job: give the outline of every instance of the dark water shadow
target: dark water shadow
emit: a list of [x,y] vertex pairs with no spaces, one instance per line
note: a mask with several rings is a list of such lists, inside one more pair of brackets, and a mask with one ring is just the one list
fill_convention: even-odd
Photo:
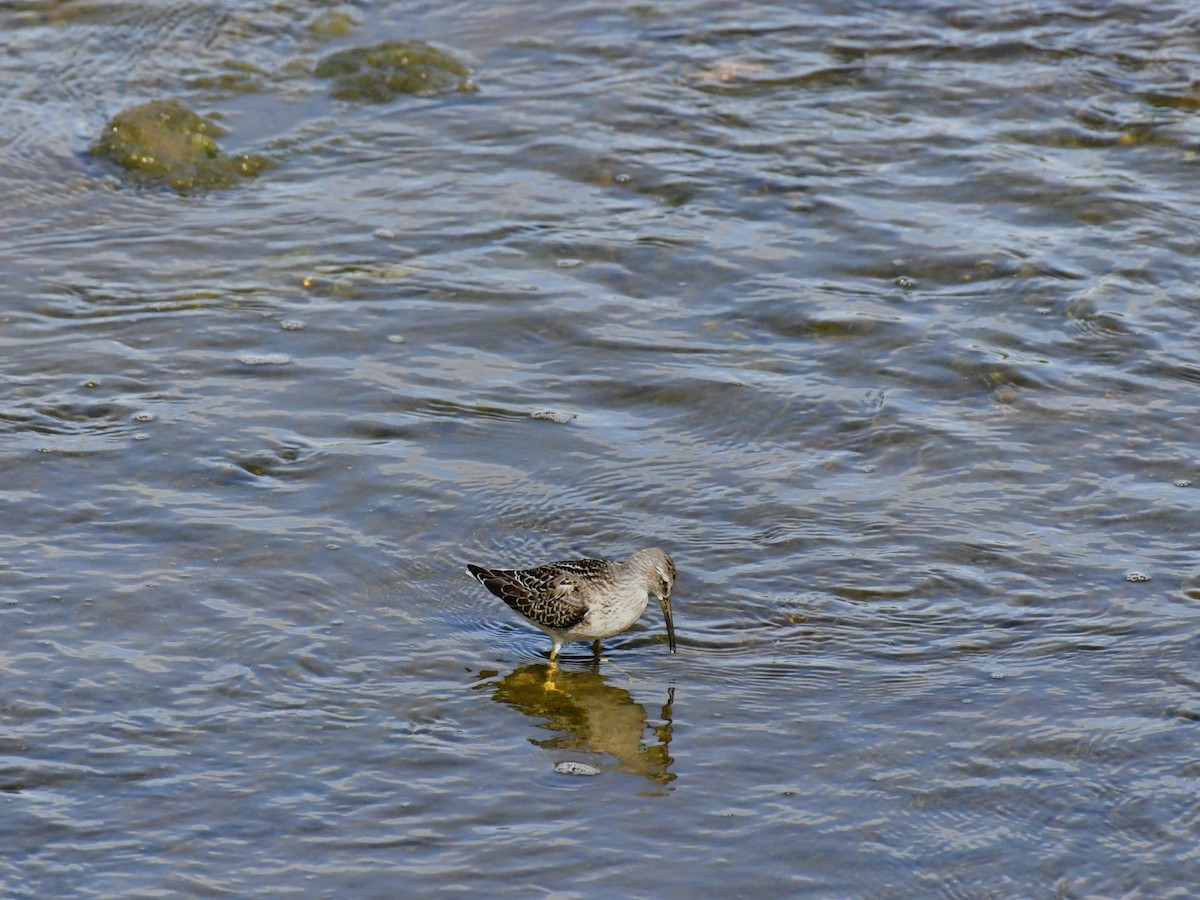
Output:
[[[587,763],[603,771],[615,770],[643,777],[659,786],[666,786],[677,777],[670,770],[673,760],[669,753],[673,725],[672,714],[674,687],[669,688],[656,725],[652,726],[646,707],[636,701],[627,690],[607,683],[607,677],[600,673],[599,661],[594,661],[587,670],[568,670],[542,663],[520,666],[499,681],[489,681],[479,687],[493,689],[493,699],[538,720],[538,727],[552,733],[550,737],[530,740],[537,746],[552,750],[572,750],[572,761],[579,761],[579,754],[592,754],[612,760],[592,760]],[[648,742],[645,738],[649,727],[655,740]]]

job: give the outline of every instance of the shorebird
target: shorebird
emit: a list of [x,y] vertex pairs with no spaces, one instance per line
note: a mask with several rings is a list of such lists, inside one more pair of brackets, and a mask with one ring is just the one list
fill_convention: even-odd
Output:
[[645,611],[650,593],[658,598],[664,616],[670,652],[677,653],[670,598],[677,571],[671,559],[662,549],[652,548],[639,551],[623,562],[593,559],[565,560],[521,570],[488,568],[468,564],[467,571],[492,593],[549,636],[552,642],[550,660],[555,660],[563,644],[569,641],[592,640],[595,653],[600,653],[600,639],[615,635],[629,629]]

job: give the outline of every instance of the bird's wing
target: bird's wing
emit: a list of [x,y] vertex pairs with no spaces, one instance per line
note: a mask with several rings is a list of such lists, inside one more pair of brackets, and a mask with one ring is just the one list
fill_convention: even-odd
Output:
[[537,625],[558,630],[568,630],[580,624],[586,617],[589,608],[579,595],[577,583],[569,572],[559,568],[560,564],[523,570],[490,569],[468,565],[469,572],[492,593],[500,598],[513,609]]
[[585,579],[607,574],[612,564],[604,560],[594,559],[573,559],[556,562],[549,566],[537,567],[541,568],[550,568],[562,570],[581,576]]

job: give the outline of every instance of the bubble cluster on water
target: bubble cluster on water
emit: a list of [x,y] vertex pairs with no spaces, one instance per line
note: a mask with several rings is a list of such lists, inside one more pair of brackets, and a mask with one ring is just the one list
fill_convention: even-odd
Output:
[[240,363],[249,366],[277,366],[291,364],[292,358],[284,354],[275,353],[267,354],[248,354],[240,354],[237,358]]
[[554,767],[554,771],[560,774],[588,777],[602,774],[602,770],[595,766],[589,764],[576,761],[559,761]]
[[540,409],[534,411],[530,414],[533,419],[545,421],[550,421],[559,424],[565,424],[576,418],[575,414],[568,414],[546,409]]

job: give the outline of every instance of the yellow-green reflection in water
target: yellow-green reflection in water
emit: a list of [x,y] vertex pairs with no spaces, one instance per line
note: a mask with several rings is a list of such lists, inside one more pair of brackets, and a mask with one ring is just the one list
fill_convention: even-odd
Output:
[[[612,762],[596,761],[597,766],[604,771],[616,770],[643,777],[664,787],[677,777],[670,771],[673,760],[669,753],[672,730],[673,687],[668,688],[657,724],[651,727],[647,709],[623,688],[609,684],[606,676],[600,673],[599,661],[595,661],[588,670],[574,671],[541,663],[521,666],[499,680],[488,680],[478,685],[479,689],[491,689],[493,699],[538,720],[538,727],[552,733],[551,737],[529,740],[537,746],[553,750],[570,750],[576,756],[586,753],[608,758]],[[484,672],[479,677],[488,679],[493,673]],[[647,741],[647,730],[654,736]]]

